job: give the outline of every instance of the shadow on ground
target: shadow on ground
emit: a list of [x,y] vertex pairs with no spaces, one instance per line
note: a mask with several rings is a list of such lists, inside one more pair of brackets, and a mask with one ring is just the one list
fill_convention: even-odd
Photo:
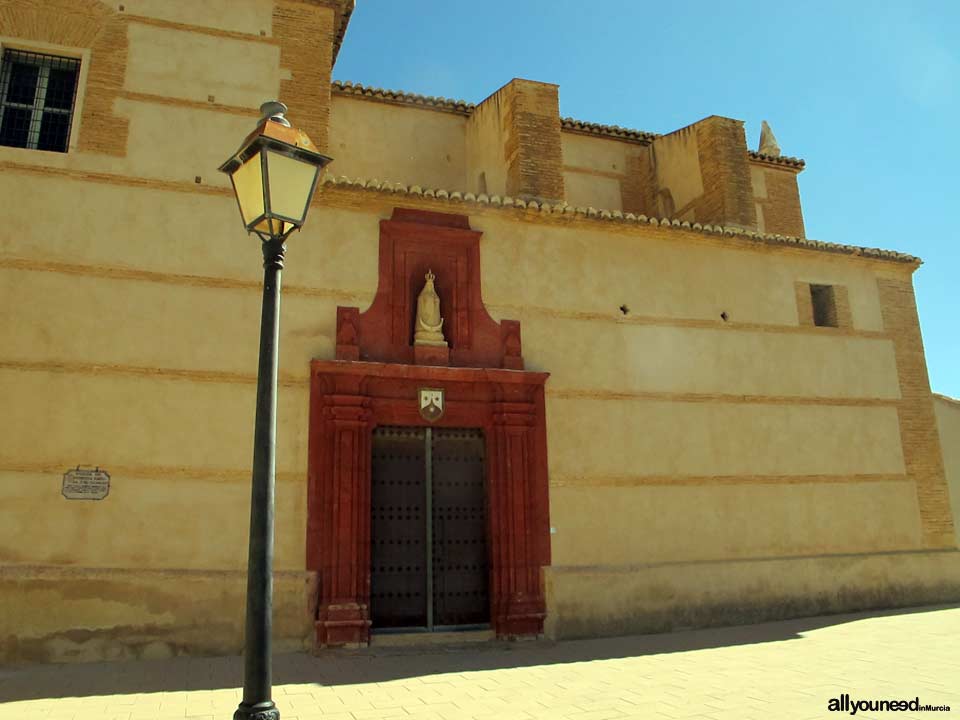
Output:
[[[376,683],[439,674],[585,662],[700,650],[777,641],[802,640],[802,634],[817,629],[873,618],[960,608],[960,605],[938,605],[823,616],[733,627],[694,630],[672,633],[556,642],[544,641],[510,643],[496,642],[455,647],[390,648],[349,651],[327,651],[316,657],[303,653],[277,655],[274,659],[273,685],[314,683],[323,686]],[[165,660],[78,664],[40,665],[0,670],[0,703],[36,699],[185,691],[230,689],[242,686],[243,664],[241,656],[208,658],[181,657]]]

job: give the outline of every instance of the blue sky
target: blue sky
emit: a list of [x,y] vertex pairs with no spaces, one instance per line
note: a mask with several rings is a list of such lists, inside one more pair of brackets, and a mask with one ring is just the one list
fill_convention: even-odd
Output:
[[739,2],[592,0],[359,0],[334,71],[334,79],[478,102],[516,76],[560,85],[560,115],[665,134],[712,114],[745,120],[750,149],[756,149],[761,119],[770,122],[784,154],[805,158],[808,167],[799,177],[807,236],[819,240],[892,249],[919,256],[925,261],[914,277],[932,390],[960,398],[960,339],[956,330],[960,303],[960,239],[954,216],[960,205],[960,10],[958,0]]

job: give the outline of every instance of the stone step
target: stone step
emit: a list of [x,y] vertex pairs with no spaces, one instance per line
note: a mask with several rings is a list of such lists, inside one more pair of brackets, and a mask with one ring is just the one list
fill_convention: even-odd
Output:
[[495,640],[495,635],[492,629],[481,629],[479,630],[453,631],[385,633],[372,632],[371,637],[370,647],[375,648],[428,646],[439,645],[456,645],[472,643],[489,642]]

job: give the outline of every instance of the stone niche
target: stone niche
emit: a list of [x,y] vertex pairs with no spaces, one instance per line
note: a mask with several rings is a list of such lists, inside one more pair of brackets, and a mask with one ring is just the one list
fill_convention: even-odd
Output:
[[[479,242],[482,233],[469,229],[468,217],[397,208],[390,219],[380,222],[379,267],[379,285],[373,304],[364,314],[354,307],[338,307],[336,359],[411,364],[446,365],[457,367],[523,369],[519,321],[505,320],[498,323],[488,315],[481,298]],[[433,271],[443,319],[443,333],[450,352],[418,352],[414,340],[417,300],[428,271]]]

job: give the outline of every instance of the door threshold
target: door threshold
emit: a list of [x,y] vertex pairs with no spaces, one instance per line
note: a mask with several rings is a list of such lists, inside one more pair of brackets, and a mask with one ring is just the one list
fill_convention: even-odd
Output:
[[432,632],[411,630],[406,631],[382,633],[375,630],[370,634],[370,647],[375,648],[452,645],[488,642],[495,640],[495,632],[491,629],[484,629],[437,631]]

